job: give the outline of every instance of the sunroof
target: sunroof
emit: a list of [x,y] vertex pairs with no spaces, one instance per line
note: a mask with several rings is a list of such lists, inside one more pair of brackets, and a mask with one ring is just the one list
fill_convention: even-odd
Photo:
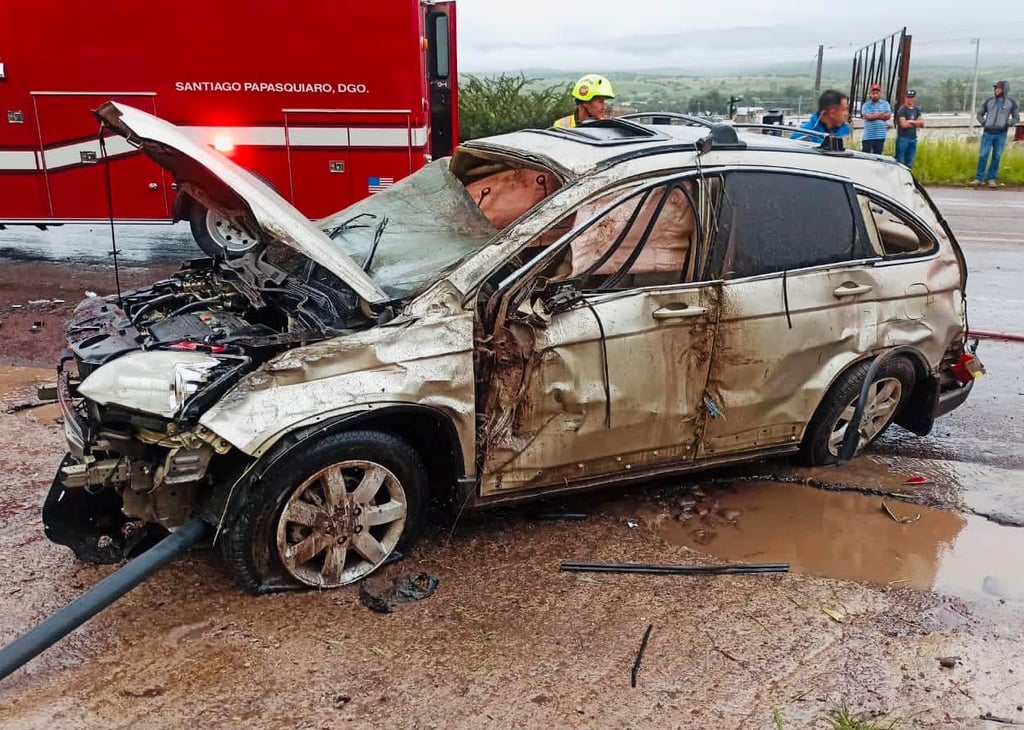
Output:
[[545,130],[531,130],[563,137],[570,137],[587,144],[606,146],[671,139],[665,134],[650,127],[619,118],[602,120],[587,121],[574,128],[556,128]]

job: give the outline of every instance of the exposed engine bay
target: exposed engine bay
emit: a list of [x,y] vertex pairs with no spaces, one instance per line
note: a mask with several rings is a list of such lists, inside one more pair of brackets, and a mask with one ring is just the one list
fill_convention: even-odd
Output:
[[[177,273],[150,286],[113,297],[86,299],[77,307],[67,327],[68,348],[62,356],[58,373],[58,394],[70,449],[44,507],[44,523],[50,540],[70,546],[82,560],[114,563],[147,546],[161,526],[174,528],[189,518],[204,485],[213,479],[212,457],[229,453],[232,447],[198,424],[199,416],[239,379],[282,350],[355,331],[377,323],[360,309],[358,297],[336,276],[286,246],[273,243],[232,259],[188,261]],[[122,403],[89,397],[99,383],[108,392],[125,392]],[[124,363],[117,374],[101,368],[116,359]]]
[[358,307],[358,298],[339,278],[284,246],[272,246],[238,258],[216,260],[202,259],[188,262],[179,272],[146,288],[122,294],[119,303],[94,297],[80,304],[67,328],[68,344],[82,363],[95,367],[129,351],[167,348],[245,355],[260,363],[281,349],[349,332],[370,323]]

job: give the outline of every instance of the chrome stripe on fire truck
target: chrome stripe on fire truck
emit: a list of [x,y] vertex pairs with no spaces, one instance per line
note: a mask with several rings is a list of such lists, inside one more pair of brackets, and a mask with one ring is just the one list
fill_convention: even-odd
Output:
[[[182,127],[202,142],[212,145],[219,137],[229,137],[235,146],[295,147],[406,148],[415,148],[425,147],[429,134],[427,127],[409,129],[404,127],[288,127],[220,127]],[[101,160],[98,140],[89,140],[49,148],[43,151],[46,169],[53,170],[83,164],[83,153],[91,153],[95,161]],[[31,150],[0,150],[0,170],[34,171],[43,169],[38,158],[39,154]],[[121,137],[106,137],[107,154],[112,157],[134,152],[134,148]]]

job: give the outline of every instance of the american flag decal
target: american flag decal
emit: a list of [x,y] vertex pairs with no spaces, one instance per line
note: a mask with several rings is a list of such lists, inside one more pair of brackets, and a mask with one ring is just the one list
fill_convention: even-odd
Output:
[[393,185],[394,183],[394,178],[390,177],[368,177],[368,192],[372,194],[380,192]]

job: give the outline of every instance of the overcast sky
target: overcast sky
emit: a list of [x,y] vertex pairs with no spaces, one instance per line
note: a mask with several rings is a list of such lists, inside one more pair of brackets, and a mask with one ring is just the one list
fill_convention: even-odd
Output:
[[986,54],[1014,54],[1024,64],[1024,0],[983,0],[975,3],[945,0],[863,0],[841,3],[836,0],[742,0],[695,2],[676,0],[456,0],[459,16],[460,70],[472,72],[545,68],[595,71],[634,70],[672,67],[704,72],[741,66],[762,66],[775,62],[806,62],[811,69],[818,44],[825,44],[826,60],[848,59],[858,48],[906,27],[913,36],[912,58],[958,53],[973,58],[972,38],[981,37],[981,62],[984,66]]

